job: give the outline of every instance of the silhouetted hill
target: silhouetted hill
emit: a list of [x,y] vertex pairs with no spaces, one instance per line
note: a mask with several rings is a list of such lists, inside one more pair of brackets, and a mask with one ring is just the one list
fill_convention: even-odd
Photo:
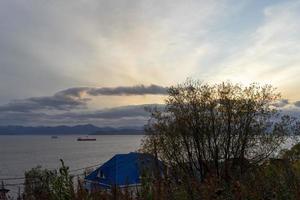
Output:
[[119,128],[109,127],[99,127],[89,124],[85,124],[87,125],[65,126],[54,126],[50,127],[46,126],[31,127],[21,126],[0,126],[0,135],[72,135],[76,134],[80,135],[84,134],[85,135],[89,134],[100,135],[139,135],[144,134],[143,129],[142,127],[123,127]]

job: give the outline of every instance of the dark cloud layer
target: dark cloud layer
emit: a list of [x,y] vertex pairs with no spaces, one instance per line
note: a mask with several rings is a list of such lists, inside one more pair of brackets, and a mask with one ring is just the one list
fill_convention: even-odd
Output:
[[68,125],[85,124],[89,123],[100,126],[104,125],[115,126],[122,126],[126,125],[133,126],[141,126],[145,124],[150,114],[144,109],[151,107],[163,108],[165,105],[157,104],[148,104],[146,105],[139,105],[125,106],[108,109],[99,110],[83,112],[67,112],[60,114],[53,114],[38,112],[22,112],[18,113],[14,112],[0,112],[0,125],[23,125],[27,126],[46,125]]
[[89,99],[83,98],[75,98],[74,96],[66,95],[62,95],[58,93],[52,96],[38,97],[34,97],[26,99],[20,100],[15,100],[5,105],[0,106],[0,111],[4,111],[9,112],[7,111],[16,112],[29,112],[37,110],[69,110],[86,106],[86,101]]
[[165,95],[167,92],[167,88],[162,86],[154,85],[147,86],[141,85],[133,86],[124,87],[126,86],[111,88],[105,87],[101,88],[79,87],[75,88],[71,88],[58,92],[52,96],[38,97],[33,97],[21,100],[15,100],[5,105],[0,106],[0,111],[13,112],[30,112],[38,110],[59,110],[68,111],[73,109],[82,108],[86,107],[87,102],[91,99],[87,98],[84,98],[84,96],[91,96],[112,95],[116,96],[129,95]]
[[300,107],[300,101],[296,101],[295,103],[294,101],[294,104],[296,107]]
[[140,95],[163,95],[167,94],[167,87],[152,84],[148,86],[142,85],[130,86],[110,87],[93,88],[89,87],[77,87],[71,88],[61,91],[56,94],[78,97],[83,96],[81,95],[85,93],[92,96],[108,95],[109,96],[119,96]]
[[163,95],[167,93],[167,88],[162,86],[154,85],[153,84],[149,86],[140,85],[131,87],[126,87],[106,88],[93,88],[88,91],[89,94],[94,96],[101,95],[144,95],[148,94],[155,95]]
[[159,109],[161,109],[165,106],[162,104],[144,104],[142,105],[134,105],[117,107],[113,108],[87,112],[68,112],[57,116],[57,117],[62,118],[76,119],[80,120],[93,119],[118,119],[122,118],[143,117],[149,117],[149,112],[146,112],[147,108],[151,108],[155,107]]
[[281,108],[291,103],[289,101],[288,99],[282,99],[278,100],[276,103],[272,104],[276,107]]
[[[93,124],[99,126],[141,126],[147,123],[148,118],[149,119],[150,115],[145,108],[154,108],[163,109],[165,105],[161,104],[145,104],[141,105],[136,105],[124,106],[107,109],[96,110],[90,111],[66,111],[62,113],[53,113],[41,111],[31,112],[0,112],[0,125],[13,125],[36,126],[45,125],[49,126],[64,125]],[[300,117],[300,108],[295,106],[286,106],[282,108],[282,114],[287,114],[296,117]]]

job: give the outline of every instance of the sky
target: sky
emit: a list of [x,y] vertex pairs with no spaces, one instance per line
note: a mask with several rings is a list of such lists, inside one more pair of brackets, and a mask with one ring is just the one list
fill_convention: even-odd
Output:
[[300,0],[213,0],[209,1],[201,0],[80,0],[76,1],[68,0],[1,0],[0,8],[0,125],[24,125],[28,126],[51,125],[69,125],[90,123],[99,126],[138,126],[147,122],[148,114],[144,112],[144,107],[155,104],[162,104],[166,94],[167,87],[184,82],[188,77],[210,83],[217,83],[228,80],[235,83],[248,84],[254,82],[261,84],[272,84],[283,96],[282,107],[290,112],[300,113],[300,95],[299,91],[300,79]]

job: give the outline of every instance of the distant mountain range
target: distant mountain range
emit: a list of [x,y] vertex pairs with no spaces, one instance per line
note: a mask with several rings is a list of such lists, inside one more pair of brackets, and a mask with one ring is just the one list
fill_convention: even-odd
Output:
[[143,127],[117,127],[119,128],[111,127],[99,127],[89,124],[85,124],[87,125],[65,126],[39,126],[35,127],[19,126],[0,126],[0,135],[75,135],[73,134],[80,135],[143,135],[144,133]]

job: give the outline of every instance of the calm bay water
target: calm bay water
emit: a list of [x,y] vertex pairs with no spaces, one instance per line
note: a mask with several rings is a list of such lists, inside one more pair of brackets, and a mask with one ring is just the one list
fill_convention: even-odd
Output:
[[[51,136],[0,136],[0,180],[7,178],[23,177],[25,171],[37,166],[40,165],[44,168],[53,169],[57,169],[60,165],[59,159],[63,159],[68,167],[69,166],[71,170],[88,167],[96,164],[100,165],[116,154],[121,153],[128,153],[137,150],[140,146],[143,136],[129,135],[103,135],[93,136],[98,140],[94,141],[77,141],[78,135],[72,136],[60,136],[56,139],[52,139]],[[18,188],[23,188],[21,184],[24,180],[16,179],[18,180],[6,180],[4,184],[18,184],[14,186],[6,186],[10,191],[10,196],[16,197]],[[289,138],[282,148],[289,148],[296,142],[293,138]],[[75,172],[78,173],[82,173],[83,169]]]
[[71,170],[102,163],[106,161],[116,154],[121,153],[126,153],[136,151],[140,146],[141,140],[144,136],[126,135],[119,135],[113,136],[103,135],[93,136],[98,140],[94,141],[76,141],[78,135],[74,136],[60,136],[56,139],[51,139],[51,136],[0,136],[0,179],[3,178],[17,177],[24,176],[24,172],[38,165],[50,169],[58,168],[60,165],[59,159],[63,159],[66,165],[70,167]]

